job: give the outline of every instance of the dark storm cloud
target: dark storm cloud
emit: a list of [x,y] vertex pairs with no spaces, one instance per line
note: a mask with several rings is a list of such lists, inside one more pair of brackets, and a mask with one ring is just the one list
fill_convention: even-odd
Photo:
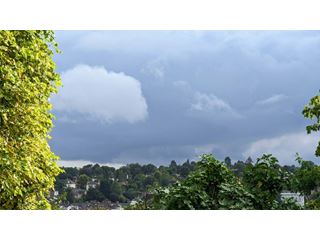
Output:
[[[109,72],[120,73],[140,83],[142,97],[146,102],[147,119],[133,122],[123,121],[104,122],[94,118],[88,118],[85,113],[61,110],[57,105],[54,110],[57,115],[51,146],[62,159],[73,160],[79,159],[100,162],[152,162],[158,164],[166,164],[173,159],[180,161],[189,158],[193,158],[201,152],[213,152],[217,157],[222,158],[228,155],[235,159],[244,159],[249,154],[256,156],[265,151],[273,151],[281,157],[282,162],[290,162],[294,153],[301,150],[305,157],[312,157],[315,138],[304,136],[304,127],[306,123],[301,114],[301,110],[310,97],[315,94],[319,88],[320,32],[234,32],[212,31],[199,32],[185,31],[172,32],[154,31],[124,31],[84,32],[65,31],[57,33],[57,39],[64,54],[55,57],[59,72],[65,73],[73,70],[79,64],[95,69],[97,65]],[[307,142],[305,149],[294,149],[292,138],[302,145]],[[118,99],[112,102],[112,111],[121,107]],[[102,105],[98,107],[105,107],[104,111],[109,111],[110,105]],[[74,95],[77,104],[82,96]],[[271,142],[274,148],[263,148]],[[80,87],[86,88],[85,83],[79,81]],[[285,149],[280,152],[279,144],[284,145]],[[87,97],[90,104],[90,94],[96,94],[92,91]],[[69,91],[66,86],[65,95]]]

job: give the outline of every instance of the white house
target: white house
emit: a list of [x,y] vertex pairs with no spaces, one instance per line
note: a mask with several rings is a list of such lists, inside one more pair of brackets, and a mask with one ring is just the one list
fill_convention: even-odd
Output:
[[287,192],[282,192],[281,195],[281,200],[282,200],[290,198],[294,199],[300,206],[304,206],[304,196],[299,193]]
[[90,188],[97,188],[98,184],[98,182],[91,181],[87,183],[86,188],[87,192],[89,189]]
[[67,188],[70,188],[75,189],[76,187],[76,183],[71,181],[68,181],[66,185]]

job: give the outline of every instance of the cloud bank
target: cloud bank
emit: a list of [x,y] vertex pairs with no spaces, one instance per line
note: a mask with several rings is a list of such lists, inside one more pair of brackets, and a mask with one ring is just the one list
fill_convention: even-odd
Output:
[[[64,159],[85,159],[96,162],[150,162],[160,164],[169,164],[172,159],[181,161],[194,156],[196,147],[198,153],[211,150],[217,158],[222,159],[229,155],[234,160],[245,160],[248,156],[243,156],[244,151],[260,156],[260,151],[281,151],[280,145],[271,149],[265,149],[275,138],[303,132],[308,122],[301,113],[304,106],[319,89],[320,64],[320,31],[80,31],[59,31],[56,36],[63,54],[56,55],[57,70],[63,74],[64,89],[59,92],[57,97],[63,96],[59,104],[54,104],[54,112],[57,116],[51,144],[53,150]],[[281,158],[294,160],[293,156],[297,150],[304,157],[319,163],[319,159],[314,156],[314,149],[287,139],[280,142],[290,152],[282,154]],[[81,71],[70,84],[67,72],[75,72],[74,66],[81,64],[92,70]],[[266,147],[254,143],[267,138]],[[131,84],[121,84],[127,81]]]
[[299,132],[297,133],[292,133],[283,135],[278,137],[261,139],[250,144],[248,148],[243,154],[244,157],[250,156],[256,158],[260,156],[265,153],[272,154],[277,157],[281,164],[294,164],[295,154],[298,153],[303,157],[306,158],[312,157],[312,155],[316,148],[318,140],[318,136],[314,135],[308,135],[304,132]]

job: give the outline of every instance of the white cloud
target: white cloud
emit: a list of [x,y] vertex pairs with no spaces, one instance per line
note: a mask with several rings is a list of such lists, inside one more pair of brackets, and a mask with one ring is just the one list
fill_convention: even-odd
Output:
[[54,109],[66,112],[76,112],[87,116],[91,118],[98,119],[106,122],[125,121],[132,123],[144,120],[148,116],[147,105],[146,101],[142,93],[140,82],[134,78],[123,73],[117,73],[108,71],[103,67],[92,67],[85,65],[79,65],[61,74],[61,76],[64,87],[60,89],[59,93],[52,98]]
[[[261,156],[265,153],[270,153],[277,157],[279,161],[283,164],[294,164],[295,154],[297,152],[303,157],[308,158],[313,158],[314,152],[316,148],[319,137],[315,135],[309,135],[303,132],[287,134],[278,137],[262,139],[251,143],[247,150],[243,153],[243,157],[247,157],[250,156],[256,158]],[[307,160],[313,160],[309,159]]]
[[274,95],[266,99],[262,100],[256,102],[256,104],[261,105],[268,105],[277,103],[289,97],[285,96],[287,95],[280,94],[276,94],[278,95]]
[[86,165],[92,164],[91,165],[99,164],[100,166],[104,166],[113,167],[117,169],[123,166],[124,166],[124,164],[116,163],[99,163],[86,160],[59,160],[57,162],[60,167],[73,167],[80,168]]
[[191,104],[191,109],[197,111],[213,112],[222,113],[228,113],[234,116],[235,117],[241,117],[241,115],[236,112],[230,105],[223,100],[212,94],[206,94],[198,92],[196,92],[194,96],[194,103]]

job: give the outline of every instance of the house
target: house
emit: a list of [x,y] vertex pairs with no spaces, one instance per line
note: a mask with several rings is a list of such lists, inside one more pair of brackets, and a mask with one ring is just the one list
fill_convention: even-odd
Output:
[[70,188],[75,189],[76,187],[76,183],[72,181],[68,180],[68,181],[66,185],[67,188]]
[[289,192],[282,192],[280,196],[281,198],[281,200],[283,200],[291,198],[295,200],[300,206],[304,206],[304,196],[299,193]]
[[99,184],[97,181],[91,181],[87,183],[86,187],[86,191],[87,191],[91,188],[97,188]]

